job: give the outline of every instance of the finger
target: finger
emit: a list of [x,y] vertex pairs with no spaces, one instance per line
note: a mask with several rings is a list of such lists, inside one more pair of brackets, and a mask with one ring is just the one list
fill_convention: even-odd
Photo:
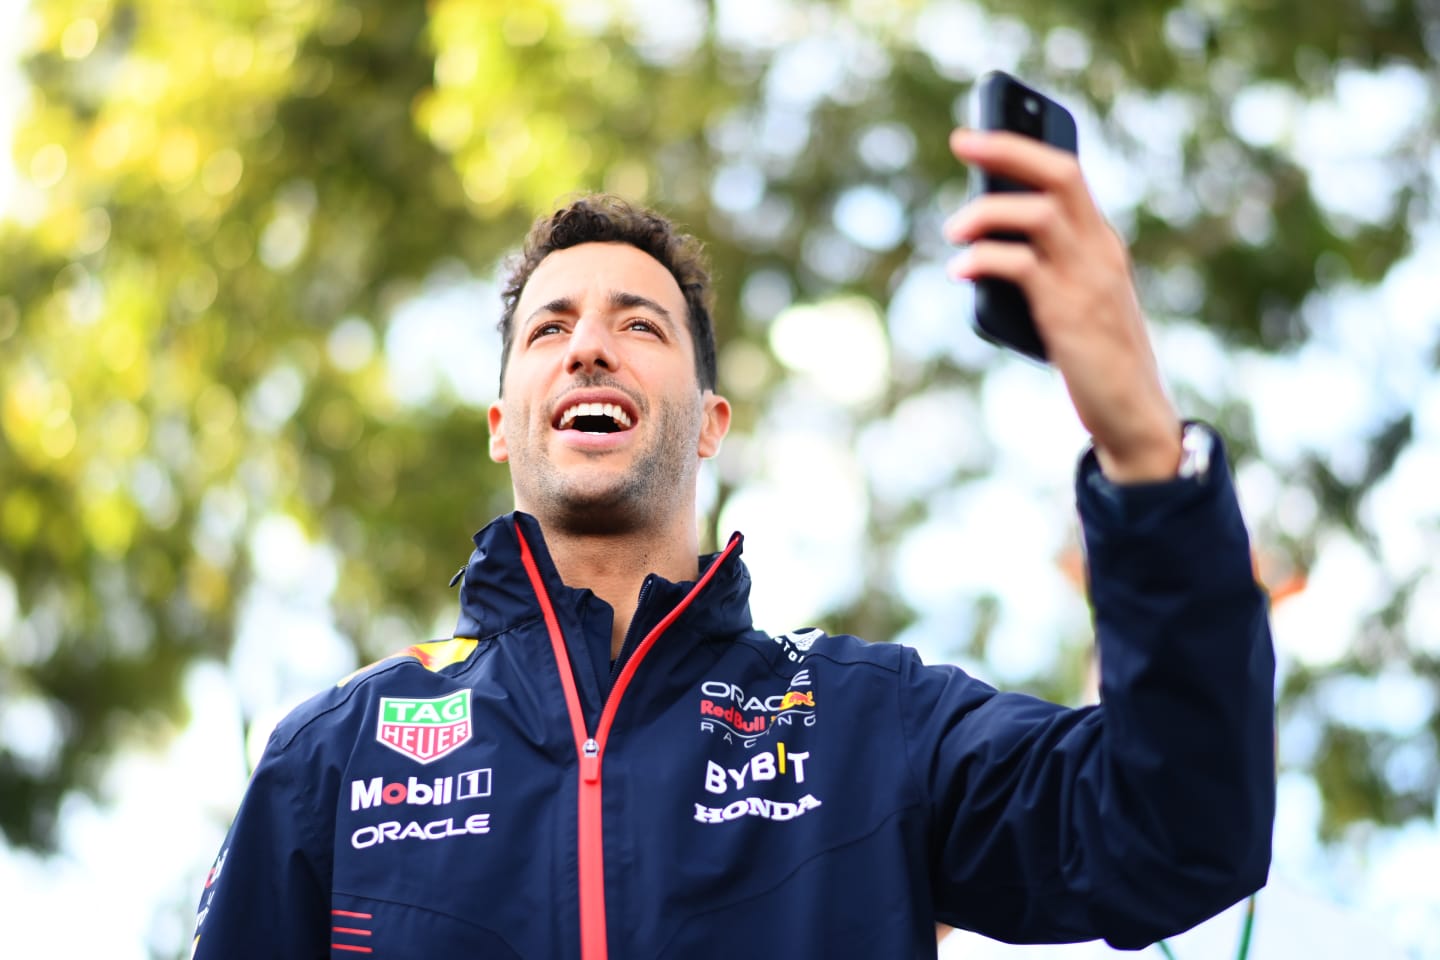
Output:
[[951,151],[959,160],[1037,187],[1045,187],[1063,182],[1066,167],[1075,164],[1075,155],[1036,138],[1005,130],[976,130],[958,127],[950,136]]
[[1036,245],[1042,255],[1047,255],[1064,244],[1073,233],[1061,212],[1054,197],[1041,193],[1004,193],[984,195],[965,205],[944,224],[943,233],[947,240],[955,244],[971,243],[996,234],[1020,234]]
[[1031,244],[994,240],[985,240],[972,245],[952,258],[947,266],[947,272],[952,279],[972,281],[984,277],[1006,280],[1023,287],[1029,285],[1042,266]]
[[1009,131],[980,131],[961,128],[951,132],[950,143],[952,153],[963,162],[980,167],[991,173],[1005,176],[1038,190],[1056,194],[1078,209],[1095,209],[1075,154],[1031,137]]

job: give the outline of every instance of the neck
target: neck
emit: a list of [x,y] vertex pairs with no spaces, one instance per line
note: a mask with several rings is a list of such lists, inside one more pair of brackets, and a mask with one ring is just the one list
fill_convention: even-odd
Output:
[[610,534],[578,533],[544,524],[546,543],[561,580],[569,586],[587,588],[611,606],[614,613],[611,641],[611,658],[618,657],[634,615],[640,590],[647,575],[653,573],[676,582],[696,579],[698,572],[698,534],[693,521],[687,525],[660,535],[651,530]]

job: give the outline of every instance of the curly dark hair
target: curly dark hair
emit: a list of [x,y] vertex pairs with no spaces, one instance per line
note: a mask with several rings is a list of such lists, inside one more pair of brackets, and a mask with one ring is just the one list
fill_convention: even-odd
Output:
[[679,231],[670,219],[610,194],[591,194],[580,197],[551,214],[537,219],[526,237],[521,252],[507,263],[505,284],[502,293],[503,312],[497,326],[502,338],[500,391],[503,395],[505,371],[512,344],[514,314],[520,297],[533,271],[549,253],[590,242],[624,242],[650,255],[669,270],[681,290],[687,306],[689,328],[694,342],[696,372],[701,388],[714,390],[717,382],[716,346],[711,312],[712,294],[708,263],[700,240]]

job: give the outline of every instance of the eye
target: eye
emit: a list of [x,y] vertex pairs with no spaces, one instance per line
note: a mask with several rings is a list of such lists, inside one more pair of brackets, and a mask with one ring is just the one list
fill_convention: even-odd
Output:
[[555,321],[547,321],[534,327],[527,338],[527,342],[533,342],[543,337],[561,332],[563,328],[561,324]]
[[627,320],[626,329],[636,331],[644,332],[652,334],[658,337],[662,336],[659,325],[646,318],[642,317],[633,317]]

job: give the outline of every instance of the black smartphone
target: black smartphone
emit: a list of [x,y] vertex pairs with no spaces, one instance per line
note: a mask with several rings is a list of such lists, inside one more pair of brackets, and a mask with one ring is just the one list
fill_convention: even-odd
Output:
[[[1078,152],[1076,127],[1073,116],[1063,106],[1004,72],[992,71],[980,76],[974,88],[976,126],[983,130],[1006,130],[1029,136],[1073,153]],[[973,325],[983,338],[1042,362],[1047,360],[1044,344],[1037,332],[1024,292],[1011,282],[992,278],[980,278],[975,283]],[[1007,178],[990,174],[977,167],[977,192],[1021,192],[1032,188]],[[1026,238],[1018,234],[998,234],[992,238],[1015,242],[1025,242]]]

